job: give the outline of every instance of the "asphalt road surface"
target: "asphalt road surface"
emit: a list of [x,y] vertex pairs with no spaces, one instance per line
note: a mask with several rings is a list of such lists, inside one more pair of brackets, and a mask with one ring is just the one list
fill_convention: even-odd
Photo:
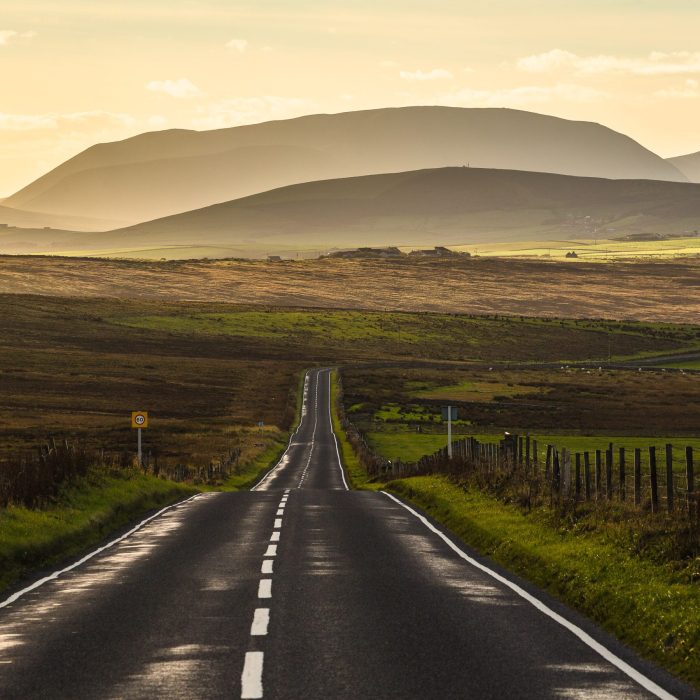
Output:
[[203,494],[164,511],[89,558],[0,602],[0,698],[283,698],[288,699],[379,698],[604,698],[697,697],[691,690],[639,659],[584,619],[478,557],[418,513],[384,493],[348,491],[331,425],[328,372],[320,369],[307,376],[303,419],[280,463],[251,492]]

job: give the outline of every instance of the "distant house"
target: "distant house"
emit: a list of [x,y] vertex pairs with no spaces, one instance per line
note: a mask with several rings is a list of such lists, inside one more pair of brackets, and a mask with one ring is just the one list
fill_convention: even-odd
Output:
[[270,262],[279,262],[283,259],[280,256],[276,255],[271,255],[267,256],[267,261]]
[[574,251],[569,251],[571,252],[567,252],[565,256],[567,258],[578,258],[578,254]]
[[409,255],[413,257],[453,257],[460,256],[469,257],[472,255],[467,252],[462,253],[451,250],[443,246],[437,246],[432,249],[416,250],[411,251]]
[[0,229],[6,229],[8,228],[8,224],[4,223],[0,223]]

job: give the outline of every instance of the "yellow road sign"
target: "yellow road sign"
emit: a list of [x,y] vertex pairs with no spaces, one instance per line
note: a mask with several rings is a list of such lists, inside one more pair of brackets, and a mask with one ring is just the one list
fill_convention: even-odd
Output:
[[144,411],[134,411],[131,415],[131,428],[148,428],[148,412]]

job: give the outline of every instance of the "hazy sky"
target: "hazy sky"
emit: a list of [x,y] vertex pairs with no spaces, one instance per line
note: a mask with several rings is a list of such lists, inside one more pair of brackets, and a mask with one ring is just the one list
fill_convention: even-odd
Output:
[[122,0],[118,3],[95,0],[0,0],[0,197],[8,194],[94,142],[118,139],[147,130],[176,127],[208,129],[313,113],[416,104],[512,107],[602,123],[627,134],[664,156],[700,150],[700,2],[696,0],[373,0],[264,0],[248,3],[231,0]]

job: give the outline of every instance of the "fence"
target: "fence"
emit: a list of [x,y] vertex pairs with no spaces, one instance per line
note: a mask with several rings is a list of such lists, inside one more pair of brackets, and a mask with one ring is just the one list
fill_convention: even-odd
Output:
[[159,460],[158,455],[148,451],[144,456],[142,465],[137,465],[133,455],[126,453],[107,453],[103,450],[89,451],[79,445],[70,443],[66,440],[59,442],[52,440],[36,451],[0,461],[0,507],[11,505],[35,507],[56,496],[62,484],[88,474],[91,469],[101,469],[107,471],[122,471],[137,469],[155,476],[182,482],[188,481],[213,484],[222,482],[238,472],[241,449],[236,447],[203,465],[196,466]]
[[606,449],[576,452],[549,444],[542,446],[532,436],[506,435],[499,443],[483,442],[473,437],[452,442],[453,459],[449,459],[446,447],[411,464],[383,461],[371,475],[384,479],[397,478],[440,472],[455,473],[476,473],[488,482],[495,483],[508,477],[512,483],[526,485],[532,493],[548,494],[551,501],[592,502],[616,502],[651,512],[682,510],[697,519],[700,492],[696,491],[693,447],[685,447],[683,464],[675,464],[673,444],[666,444],[661,456],[654,445],[644,450],[636,447],[630,455],[624,447],[615,448],[610,442]]

